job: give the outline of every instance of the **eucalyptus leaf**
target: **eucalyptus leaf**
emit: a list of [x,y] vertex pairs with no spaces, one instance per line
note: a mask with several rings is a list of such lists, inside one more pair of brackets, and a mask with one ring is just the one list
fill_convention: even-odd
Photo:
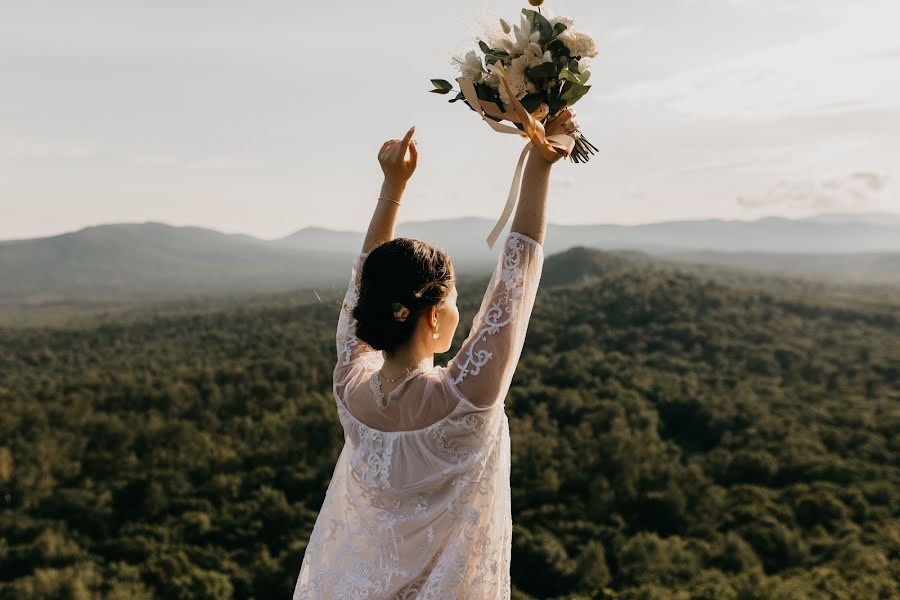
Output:
[[555,86],[548,92],[548,103],[550,110],[550,114],[554,115],[558,113],[564,105],[564,103],[560,98],[560,86]]
[[544,100],[544,93],[534,93],[532,94],[528,94],[521,99],[520,102],[525,109],[529,112],[534,112],[540,105]]
[[557,23],[555,24],[553,29],[554,37],[559,35],[561,33],[567,29],[566,25],[562,23]]
[[532,27],[532,31],[536,30],[540,32],[540,43],[545,44],[555,37],[554,30],[549,21],[540,13],[536,11],[528,9],[522,9],[522,13],[526,15]]
[[591,87],[579,84],[575,84],[569,91],[560,98],[565,101],[568,106],[572,106],[585,95],[587,94]]
[[554,63],[551,62],[547,63],[543,63],[526,71],[527,76],[532,79],[539,79],[556,77],[558,72],[557,65]]
[[549,43],[548,48],[551,52],[554,57],[565,56],[563,57],[569,58],[571,57],[571,53],[569,49],[563,42],[558,39],[554,39]]
[[485,83],[481,82],[474,85],[477,97],[481,100],[496,102],[500,101],[499,95],[499,91],[493,88]]
[[566,81],[571,81],[575,83],[581,83],[578,74],[571,71],[567,69],[565,69],[559,72],[558,79]]
[[451,83],[445,80],[441,79],[431,79],[432,84],[439,90],[444,90],[440,93],[445,93],[450,91],[454,87]]

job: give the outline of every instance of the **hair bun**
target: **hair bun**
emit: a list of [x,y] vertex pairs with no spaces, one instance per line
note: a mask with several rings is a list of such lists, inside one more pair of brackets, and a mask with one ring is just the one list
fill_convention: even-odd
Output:
[[396,238],[380,245],[371,251],[364,262],[360,276],[360,294],[352,314],[356,321],[356,336],[377,350],[392,352],[409,341],[414,332],[420,316],[429,308],[440,303],[447,295],[452,287],[455,277],[450,257],[441,249],[422,241],[409,238]]

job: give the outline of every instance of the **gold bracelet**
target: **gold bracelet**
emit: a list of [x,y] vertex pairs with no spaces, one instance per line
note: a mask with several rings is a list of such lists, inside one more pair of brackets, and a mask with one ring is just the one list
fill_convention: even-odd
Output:
[[400,206],[401,204],[398,200],[392,199],[385,197],[381,196],[380,195],[379,200],[386,200],[390,202],[392,202]]

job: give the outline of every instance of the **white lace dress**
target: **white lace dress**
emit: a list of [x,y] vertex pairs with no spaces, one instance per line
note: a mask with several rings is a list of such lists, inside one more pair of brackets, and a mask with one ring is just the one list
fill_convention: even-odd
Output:
[[508,236],[470,332],[457,355],[444,367],[409,378],[393,391],[388,409],[378,409],[368,381],[383,363],[383,355],[355,337],[355,321],[350,313],[358,296],[359,276],[366,252],[356,257],[337,330],[338,359],[334,374],[334,397],[344,432],[344,444],[304,555],[293,599],[506,599],[510,597],[511,511],[510,488],[510,439],[504,403],[522,348],[543,266],[543,248],[537,241],[513,231]]

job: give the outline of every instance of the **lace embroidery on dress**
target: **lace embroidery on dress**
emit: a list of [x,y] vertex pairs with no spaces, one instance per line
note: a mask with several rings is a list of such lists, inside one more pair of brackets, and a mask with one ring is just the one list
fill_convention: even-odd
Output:
[[424,402],[459,400],[452,413],[424,428],[383,432],[353,417],[344,399],[366,383],[369,372],[380,367],[381,356],[356,336],[352,311],[359,295],[359,275],[366,255],[357,256],[339,323],[334,391],[345,442],[303,556],[293,596],[294,600],[356,599],[375,600],[442,600],[449,598],[509,600],[511,544],[510,443],[508,422],[502,402],[513,375],[539,280],[543,258],[542,245],[526,236],[511,232],[505,244],[468,340],[441,377],[434,378],[420,400]]
[[[397,442],[397,436],[402,432],[387,432],[374,429],[353,418],[352,422],[355,424],[356,436],[359,441],[350,459],[350,468],[359,473],[360,480],[372,489],[387,489],[391,488],[390,473],[394,447]],[[356,468],[362,463],[361,472]],[[346,407],[342,407],[346,412]]]
[[342,326],[338,333],[343,342],[341,348],[342,361],[344,366],[350,365],[353,349],[359,342],[355,334],[355,323],[352,317],[352,311],[355,307],[357,303],[359,295],[359,278],[357,273],[354,273],[351,284],[348,288],[341,310],[347,311],[350,317],[341,319]]
[[458,384],[468,375],[477,375],[481,369],[492,358],[493,353],[477,346],[489,336],[498,333],[501,328],[510,324],[515,318],[515,310],[522,295],[524,280],[521,264],[526,242],[524,236],[511,232],[508,237],[504,252],[503,267],[500,278],[504,285],[501,289],[498,285],[491,301],[490,306],[483,316],[479,330],[466,352],[466,359],[459,367],[459,373],[453,381]]

